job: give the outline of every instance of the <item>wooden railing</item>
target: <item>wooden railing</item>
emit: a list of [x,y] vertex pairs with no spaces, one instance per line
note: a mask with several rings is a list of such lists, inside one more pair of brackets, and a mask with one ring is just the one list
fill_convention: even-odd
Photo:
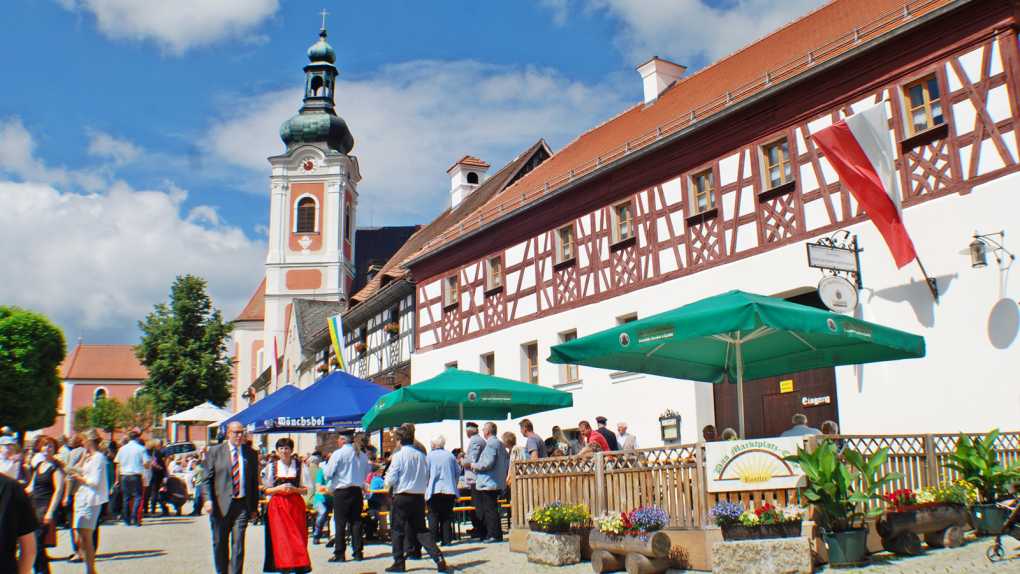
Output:
[[[589,457],[563,457],[514,462],[511,480],[511,507],[514,528],[527,528],[527,515],[531,510],[555,501],[586,504],[595,516],[652,504],[664,508],[670,516],[670,528],[699,528],[708,522],[708,509],[720,500],[731,500],[753,507],[766,502],[784,505],[802,502],[797,489],[714,493],[707,493],[703,443],[622,452],[598,453]],[[943,466],[955,446],[958,435],[944,434],[918,435],[842,435],[831,437],[844,447],[869,454],[883,447],[889,448],[889,457],[883,467],[884,472],[897,472],[903,477],[887,486],[888,492],[900,488],[918,489],[956,478],[956,474]],[[1001,434],[996,443],[999,459],[1007,465],[1020,461],[1020,431]],[[814,437],[809,437],[808,448],[813,448]]]

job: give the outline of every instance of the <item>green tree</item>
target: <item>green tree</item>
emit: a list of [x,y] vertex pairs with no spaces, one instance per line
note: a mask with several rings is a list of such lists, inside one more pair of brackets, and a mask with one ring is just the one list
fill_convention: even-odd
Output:
[[137,428],[144,432],[152,428],[155,418],[156,411],[154,402],[151,397],[143,393],[139,394],[128,399],[123,405],[120,426],[125,429]]
[[61,381],[59,367],[67,352],[63,332],[43,315],[15,307],[0,306],[0,424],[10,426],[22,436],[25,431],[47,427],[54,422],[57,412],[57,405],[61,392]]
[[89,419],[90,427],[103,430],[112,435],[113,431],[120,425],[124,415],[124,408],[122,403],[116,399],[112,398],[99,398],[95,403],[89,415]]
[[150,374],[143,384],[144,392],[152,398],[158,412],[175,413],[208,401],[218,405],[224,405],[230,397],[231,360],[227,355],[226,341],[232,329],[231,325],[223,321],[221,312],[213,307],[211,299],[206,293],[206,280],[190,275],[177,276],[171,288],[169,303],[160,303],[139,325],[143,333],[141,344],[136,349],[136,355]]
[[77,432],[83,432],[93,428],[92,425],[91,420],[93,408],[91,405],[87,405],[75,410],[73,418],[73,429]]

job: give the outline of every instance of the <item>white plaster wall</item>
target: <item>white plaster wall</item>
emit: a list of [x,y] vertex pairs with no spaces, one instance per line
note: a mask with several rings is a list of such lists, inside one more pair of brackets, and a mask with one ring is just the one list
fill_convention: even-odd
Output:
[[[967,246],[975,229],[984,233],[1007,229],[1007,245],[1020,229],[1020,174],[989,183],[964,196],[949,196],[905,210],[906,225],[930,274],[938,277],[943,292],[939,305],[934,304],[915,263],[897,270],[885,245],[870,221],[848,228],[861,237],[864,286],[859,314],[864,319],[926,336],[927,358],[836,369],[841,426],[849,433],[893,433],[982,431],[993,427],[1016,428],[1020,402],[1020,387],[1016,380],[1020,367],[1019,342],[1000,349],[992,344],[991,337],[1012,340],[1008,333],[990,334],[990,323],[1010,321],[1004,316],[989,317],[993,306],[1001,297],[1020,298],[1020,286],[1004,287],[992,258],[989,268],[974,270],[960,250]],[[436,375],[447,362],[456,361],[464,368],[477,368],[479,354],[496,353],[496,375],[521,379],[520,344],[538,339],[540,357],[548,357],[550,346],[558,342],[558,333],[575,328],[581,337],[615,325],[615,317],[636,311],[641,318],[735,288],[765,294],[776,294],[816,285],[822,274],[807,267],[803,243],[798,243],[604,301],[544,317],[446,347],[412,354],[412,378],[416,382]],[[582,388],[573,392],[575,407],[533,416],[538,433],[547,437],[553,423],[572,428],[578,420],[604,415],[612,422],[627,420],[643,446],[659,445],[657,416],[668,407],[682,413],[682,440],[695,440],[701,426],[714,420],[711,385],[642,375],[612,383],[609,371],[581,367]],[[456,445],[457,422],[420,426],[419,441],[441,431]],[[541,384],[552,385],[560,381],[558,365],[543,362],[540,373]],[[516,424],[504,422],[502,426],[517,431]]]

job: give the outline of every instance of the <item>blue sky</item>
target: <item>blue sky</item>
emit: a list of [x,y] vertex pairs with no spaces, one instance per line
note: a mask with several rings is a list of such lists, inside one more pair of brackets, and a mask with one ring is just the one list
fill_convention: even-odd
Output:
[[557,150],[582,132],[640,100],[642,86],[633,66],[656,54],[697,69],[816,6],[819,0],[542,0],[534,2],[354,2],[287,0],[178,0],[158,3],[129,0],[7,0],[0,28],[0,64],[7,88],[0,92],[0,244],[9,249],[10,280],[0,282],[0,304],[12,303],[49,313],[65,330],[71,343],[80,335],[90,342],[135,342],[135,322],[165,295],[175,273],[195,273],[207,278],[217,303],[229,317],[238,311],[261,277],[268,209],[268,157],[283,150],[276,129],[299,108],[306,48],[315,40],[323,6],[341,74],[336,106],[352,128],[364,178],[360,185],[360,225],[426,223],[448,203],[447,166],[466,153],[500,166],[542,136]]

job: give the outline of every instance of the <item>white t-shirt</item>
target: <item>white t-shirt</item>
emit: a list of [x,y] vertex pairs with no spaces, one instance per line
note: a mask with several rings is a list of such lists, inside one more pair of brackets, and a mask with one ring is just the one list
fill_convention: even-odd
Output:
[[99,506],[107,502],[109,498],[107,470],[107,458],[102,453],[97,451],[82,466],[82,474],[85,479],[80,485],[75,495],[75,505],[80,507],[89,506]]

